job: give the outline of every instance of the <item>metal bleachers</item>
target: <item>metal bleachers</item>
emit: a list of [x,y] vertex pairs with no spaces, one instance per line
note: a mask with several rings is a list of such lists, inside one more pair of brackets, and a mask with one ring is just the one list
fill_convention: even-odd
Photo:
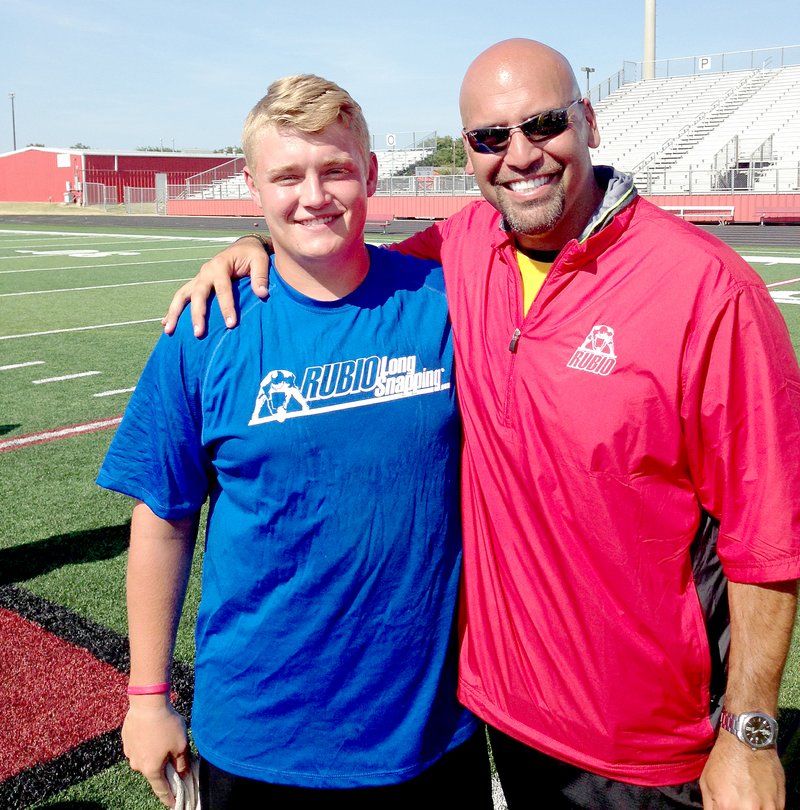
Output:
[[596,104],[602,143],[593,155],[594,163],[609,163],[636,175],[638,184],[650,193],[700,193],[732,188],[769,192],[800,191],[800,65],[788,65],[777,68],[762,68],[637,81],[618,89]]
[[387,178],[397,175],[409,167],[432,154],[434,150],[431,148],[414,148],[412,149],[394,149],[376,150],[375,153],[378,160],[378,178]]
[[672,140],[683,130],[695,124],[718,105],[743,82],[742,74],[738,72],[640,81],[624,95],[613,94],[598,105],[598,116],[601,128],[601,144],[595,154],[596,161],[612,163],[628,171],[644,168],[659,157]]

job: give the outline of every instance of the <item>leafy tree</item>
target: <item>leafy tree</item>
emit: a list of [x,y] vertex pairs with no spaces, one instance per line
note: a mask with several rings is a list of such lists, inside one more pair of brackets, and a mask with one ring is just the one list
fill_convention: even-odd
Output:
[[74,149],[91,149],[91,147],[81,142],[77,142],[69,147],[69,148]]
[[417,166],[432,166],[439,169],[439,174],[458,174],[462,173],[466,164],[466,156],[462,139],[450,136],[436,137],[436,147],[434,153],[402,171],[401,175],[414,175]]
[[149,152],[177,152],[181,150],[163,146],[140,146],[136,148],[136,151]]
[[222,154],[239,155],[243,154],[243,149],[239,145],[235,146],[228,146],[221,148],[212,150],[214,154]]
[[28,147],[45,147],[45,144],[41,143],[29,143],[25,145]]

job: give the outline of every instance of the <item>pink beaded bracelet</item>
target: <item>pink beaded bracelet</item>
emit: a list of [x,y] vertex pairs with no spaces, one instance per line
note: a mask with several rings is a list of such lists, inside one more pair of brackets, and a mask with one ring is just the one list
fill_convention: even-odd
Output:
[[127,695],[142,695],[165,694],[170,691],[170,682],[164,682],[156,684],[141,686],[135,686],[129,685],[127,689]]

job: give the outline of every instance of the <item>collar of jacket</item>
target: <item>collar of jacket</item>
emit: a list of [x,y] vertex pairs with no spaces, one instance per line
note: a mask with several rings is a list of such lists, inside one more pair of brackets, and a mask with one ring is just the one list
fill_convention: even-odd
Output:
[[[562,248],[554,264],[561,270],[566,270],[586,268],[586,264],[601,254],[618,239],[622,232],[627,228],[636,206],[634,204],[638,198],[638,193],[633,183],[632,175],[621,172],[609,166],[595,166],[594,171],[596,180],[604,192],[602,201],[579,237],[571,240]],[[494,246],[501,250],[514,244],[512,234],[505,221],[501,217],[499,223],[500,235]]]

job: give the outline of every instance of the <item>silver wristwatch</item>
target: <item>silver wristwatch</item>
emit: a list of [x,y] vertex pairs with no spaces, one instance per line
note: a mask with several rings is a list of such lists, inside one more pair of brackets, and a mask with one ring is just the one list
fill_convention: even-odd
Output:
[[778,723],[771,715],[758,711],[742,713],[737,715],[732,714],[723,708],[721,712],[720,722],[721,728],[732,734],[755,751],[775,746],[777,741],[778,731]]

